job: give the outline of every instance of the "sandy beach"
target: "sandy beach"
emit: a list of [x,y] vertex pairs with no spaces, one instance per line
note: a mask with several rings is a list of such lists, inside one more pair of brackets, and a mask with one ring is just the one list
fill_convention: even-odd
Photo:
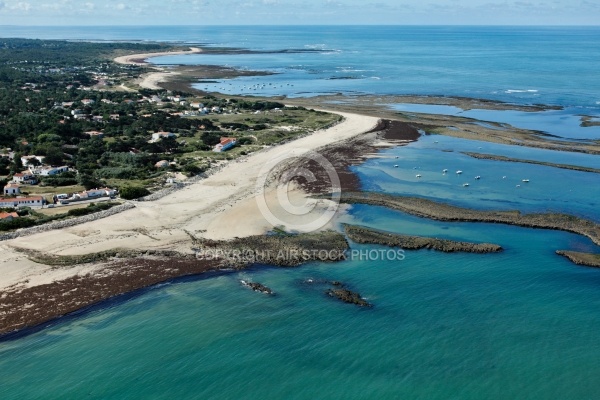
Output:
[[[202,49],[194,47],[192,47],[187,51],[164,52],[135,54],[114,58],[114,62],[125,65],[134,65],[145,66],[150,64],[146,60],[153,57],[177,55],[197,54],[202,53]],[[168,71],[163,68],[155,66],[151,66],[151,68],[157,71],[142,75],[137,83],[141,87],[146,89],[157,90],[162,89],[159,85],[160,82],[164,82],[170,76],[178,75],[178,73],[172,71]]]
[[136,54],[117,57],[113,61],[119,64],[138,65],[144,65],[148,64],[147,59],[149,58],[163,56],[176,55],[197,54],[202,52],[202,49],[194,47],[190,47],[190,50],[185,51],[163,52]]
[[[136,202],[135,208],[113,216],[63,230],[46,232],[18,238],[0,243],[0,291],[13,290],[20,287],[31,287],[103,269],[103,265],[82,265],[60,268],[47,266],[30,261],[24,252],[18,252],[15,248],[35,250],[55,255],[73,255],[93,253],[116,248],[172,250],[192,254],[190,234],[211,239],[226,239],[261,234],[273,228],[259,211],[256,199],[255,184],[264,165],[297,149],[315,150],[323,146],[346,140],[372,129],[378,122],[378,118],[343,113],[344,120],[335,126],[285,144],[265,149],[240,160],[230,162],[219,171],[209,177],[153,202]],[[278,212],[275,199],[276,193],[267,192],[265,196],[267,203],[273,204],[274,213]],[[298,190],[292,190],[290,195],[291,201],[301,201],[305,194]],[[320,213],[318,206],[314,212]]]

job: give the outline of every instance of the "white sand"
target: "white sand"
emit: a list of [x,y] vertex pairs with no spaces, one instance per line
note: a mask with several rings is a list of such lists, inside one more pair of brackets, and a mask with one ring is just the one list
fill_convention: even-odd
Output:
[[177,55],[195,54],[202,53],[202,49],[193,47],[190,47],[190,50],[186,51],[159,52],[154,53],[150,53],[136,54],[118,57],[114,59],[115,62],[120,64],[145,65],[145,62],[140,62],[137,60],[145,60],[149,58],[162,56]]
[[[317,149],[325,145],[345,140],[370,130],[376,125],[378,118],[345,113],[340,113],[345,120],[330,129],[320,131],[286,144],[265,149],[249,156],[242,160],[230,162],[217,173],[201,181],[154,202],[136,202],[136,208],[110,217],[62,230],[57,230],[0,242],[0,291],[17,286],[32,286],[90,271],[101,266],[80,266],[73,268],[53,268],[31,262],[22,254],[15,251],[12,247],[37,250],[49,253],[65,255],[84,254],[116,248],[145,249],[169,249],[191,253],[191,241],[188,234],[215,239],[225,239],[264,233],[274,227],[262,216],[256,201],[256,182],[263,166],[295,149]],[[322,203],[313,214],[288,218],[285,222],[296,224],[320,214],[326,203]],[[303,202],[305,195],[297,190],[290,190],[290,200],[295,204]],[[275,205],[276,193],[272,188],[265,195],[268,204]],[[279,206],[273,206],[274,215],[286,215]]]
[[[152,53],[136,54],[118,57],[114,59],[115,63],[130,65],[147,65],[145,61],[149,58],[161,56],[196,54],[202,53],[202,49],[193,47],[191,47],[189,51],[182,51],[164,52]],[[169,71],[161,67],[153,65],[149,65],[149,67],[157,71],[143,75],[137,83],[140,87],[147,89],[158,90],[162,88],[159,85],[160,82],[166,82],[167,77],[177,75],[176,72]]]

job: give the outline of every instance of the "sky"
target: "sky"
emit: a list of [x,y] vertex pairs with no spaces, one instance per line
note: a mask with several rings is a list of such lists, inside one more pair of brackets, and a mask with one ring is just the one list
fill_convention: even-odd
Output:
[[290,25],[337,25],[341,24],[352,25],[374,24],[395,25],[600,25],[600,0],[479,0],[248,0],[20,0],[0,0],[0,25]]

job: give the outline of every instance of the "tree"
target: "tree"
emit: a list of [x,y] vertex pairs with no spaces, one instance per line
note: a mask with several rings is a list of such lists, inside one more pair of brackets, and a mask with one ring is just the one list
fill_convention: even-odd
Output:
[[121,198],[128,200],[138,199],[147,195],[151,193],[145,188],[140,186],[126,186],[120,189],[120,194]]
[[54,147],[49,147],[46,151],[45,160],[46,164],[57,166],[62,164],[64,155],[62,150],[60,148]]
[[90,175],[86,174],[80,174],[78,180],[80,185],[84,186],[86,190],[97,188],[102,186],[102,182]]

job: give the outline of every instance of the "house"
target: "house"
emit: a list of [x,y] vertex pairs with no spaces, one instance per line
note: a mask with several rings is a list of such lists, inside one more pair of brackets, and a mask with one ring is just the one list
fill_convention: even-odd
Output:
[[82,104],[85,105],[90,105],[95,103],[95,101],[91,99],[85,99],[81,100]]
[[174,133],[168,132],[160,132],[156,133],[153,133],[152,136],[152,141],[154,142],[159,140],[163,138],[173,137],[177,137],[176,136]]
[[93,115],[92,120],[95,122],[103,122],[103,116],[94,116]]
[[113,197],[117,195],[117,190],[115,189],[107,188],[103,188],[100,190],[104,190],[106,196]]
[[204,108],[204,104],[199,102],[191,102],[190,105],[193,108],[201,109]]
[[94,137],[103,138],[104,134],[103,132],[97,131],[89,131],[84,133],[86,134],[93,138]]
[[114,121],[114,120],[118,120],[120,119],[120,115],[118,114],[110,114],[109,118]]
[[30,172],[35,175],[48,176],[56,175],[61,173],[66,172],[69,170],[69,166],[51,167],[47,166],[44,166],[35,168],[30,167],[29,170]]
[[15,196],[20,194],[20,185],[16,183],[11,182],[4,186],[4,195],[6,195]]
[[42,207],[44,203],[44,200],[42,196],[31,196],[33,197],[28,197],[6,198],[0,197],[0,207]]
[[37,178],[29,171],[25,171],[21,173],[17,173],[13,175],[13,182],[15,183],[28,184],[36,184],[37,182]]
[[102,197],[106,196],[106,189],[90,189],[79,193],[79,197],[83,199],[95,198]]
[[0,212],[0,220],[3,221],[10,221],[14,219],[14,218],[18,218],[20,216],[15,212]]
[[166,160],[162,160],[158,162],[155,165],[156,168],[164,168],[169,166],[169,162]]
[[216,145],[213,149],[214,152],[219,152],[226,151],[232,148],[236,145],[237,141],[237,138],[227,137],[221,137],[220,143]]
[[38,163],[43,163],[43,162],[45,158],[44,156],[40,156],[33,155],[29,156],[25,156],[21,157],[21,162],[23,166],[27,166],[30,162],[31,160],[36,159],[40,162]]

